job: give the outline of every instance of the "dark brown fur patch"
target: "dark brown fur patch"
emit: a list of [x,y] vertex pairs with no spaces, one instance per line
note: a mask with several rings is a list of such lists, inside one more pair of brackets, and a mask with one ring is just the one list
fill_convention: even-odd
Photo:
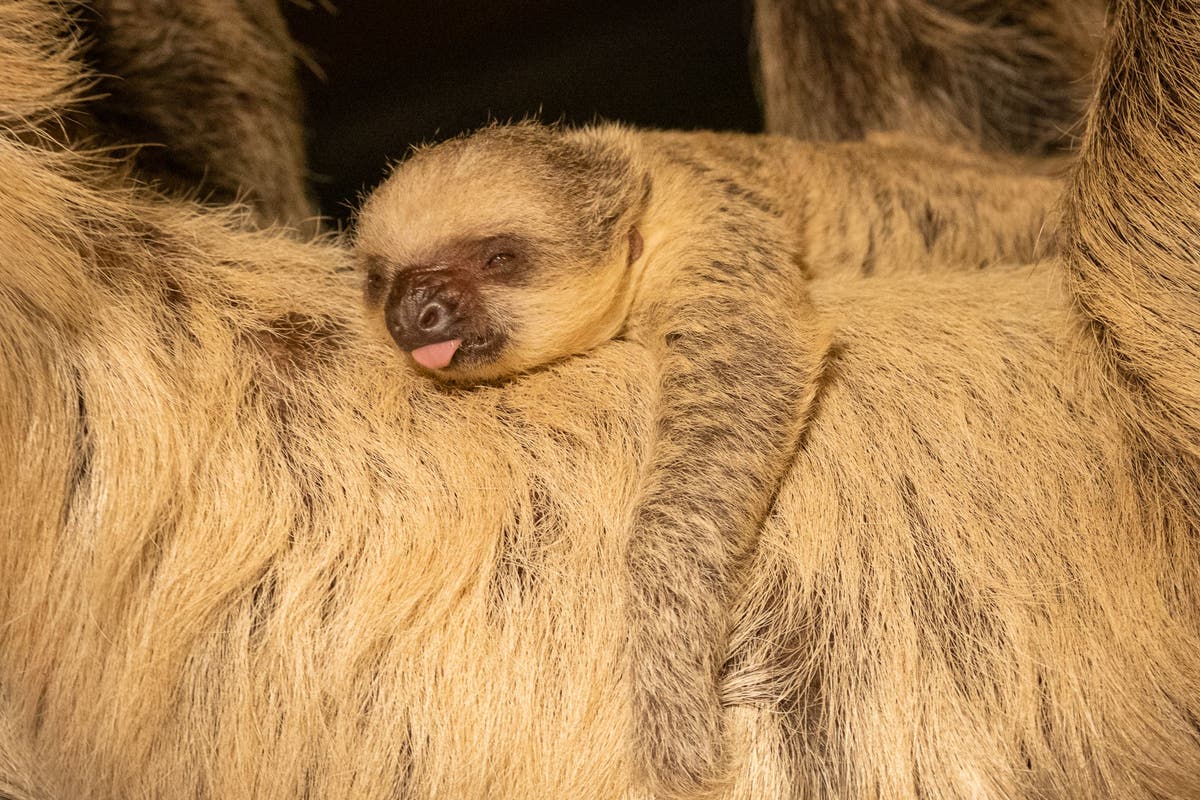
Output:
[[287,395],[289,384],[301,374],[336,356],[348,334],[347,328],[341,321],[326,317],[317,317],[298,312],[290,312],[267,322],[259,329],[246,331],[244,341],[263,356],[265,369],[258,374],[262,386],[276,396]]
[[74,462],[68,471],[67,487],[63,510],[64,516],[63,525],[67,524],[66,517],[70,515],[77,495],[85,490],[93,468],[94,452],[94,444],[82,377],[77,368],[71,370],[76,396],[76,405],[75,438],[73,450]]

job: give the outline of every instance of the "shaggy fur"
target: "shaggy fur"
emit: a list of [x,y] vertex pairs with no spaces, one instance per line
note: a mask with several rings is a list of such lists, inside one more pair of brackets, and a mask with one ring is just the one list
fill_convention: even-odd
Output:
[[1110,367],[1118,385],[1134,402],[1135,427],[1147,433],[1159,456],[1177,452],[1182,461],[1173,467],[1184,478],[1193,477],[1200,452],[1200,270],[1197,233],[1200,222],[1200,190],[1195,179],[1200,167],[1200,10],[1187,2],[1137,3],[1122,0],[1105,52],[1109,70],[1099,88],[1071,197],[1071,250],[1068,264],[1076,297],[1095,334],[1112,358]]
[[[15,799],[164,797],[622,798],[630,788],[622,552],[651,424],[652,360],[640,346],[618,342],[503,386],[450,395],[406,374],[389,348],[355,327],[341,249],[239,230],[221,215],[109,188],[102,167],[38,145],[25,123],[60,113],[79,77],[57,34],[62,20],[41,2],[2,0],[0,21],[0,237],[0,793]],[[729,798],[1194,797],[1200,794],[1200,691],[1193,404],[1196,317],[1175,287],[1194,279],[1190,228],[1197,203],[1186,180],[1155,202],[1171,173],[1190,174],[1197,103],[1194,7],[1123,5],[1113,52],[1073,195],[1070,288],[1055,260],[1032,267],[813,281],[814,302],[836,339],[803,444],[764,526],[738,606],[724,685],[731,745]]]
[[[652,353],[660,372],[647,465],[635,508],[626,559],[627,615],[635,771],[656,797],[691,797],[708,788],[723,768],[723,717],[717,685],[727,652],[728,614],[743,563],[794,449],[819,376],[826,343],[778,212],[753,196],[753,189],[686,149],[657,148],[633,131],[611,126],[564,131],[529,124],[487,129],[472,137],[424,150],[402,166],[368,202],[359,224],[359,247],[379,260],[394,259],[388,309],[431,264],[461,276],[456,296],[468,337],[445,373],[490,376],[509,363],[528,366],[598,346],[623,330]],[[442,255],[497,236],[508,243],[504,266],[464,264]],[[476,365],[470,350],[481,316],[508,344],[493,358]],[[469,294],[485,295],[465,312]]]
[[98,78],[88,102],[79,107],[90,144],[133,148],[129,157],[139,176],[166,190],[220,204],[238,200],[251,208],[258,225],[278,223],[311,228],[316,209],[306,194],[306,174],[294,56],[296,50],[275,0],[208,0],[180,2],[157,0],[91,0],[80,4],[74,17],[84,38],[84,55]]
[[[659,369],[654,431],[627,549],[629,672],[633,693],[635,762],[655,796],[694,797],[714,783],[725,761],[718,681],[728,650],[728,610],[742,580],[742,567],[793,453],[818,384],[828,342],[808,294],[808,247],[823,275],[851,267],[862,273],[910,271],[924,262],[987,263],[1031,256],[1059,184],[1004,172],[1000,163],[965,163],[929,148],[865,146],[817,147],[778,137],[641,132],[610,124],[570,130],[528,124],[494,127],[414,153],[367,200],[358,220],[356,244],[368,271],[366,293],[373,318],[388,325],[402,349],[454,340],[453,360],[432,372],[440,380],[457,383],[505,376],[594,348],[619,334],[648,348]],[[424,330],[417,321],[422,312],[435,314]],[[822,247],[832,241],[849,245],[849,251]],[[829,184],[848,189],[831,198]]]
[[767,131],[818,140],[856,139],[874,131],[901,131],[974,145],[1025,153],[1048,152],[1071,144],[1066,136],[1081,116],[1104,18],[1105,0],[772,0],[755,0],[755,41]]

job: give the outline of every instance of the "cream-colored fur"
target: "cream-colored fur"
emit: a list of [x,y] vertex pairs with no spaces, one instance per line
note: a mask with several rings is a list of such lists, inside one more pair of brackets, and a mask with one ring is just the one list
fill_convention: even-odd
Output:
[[[0,792],[15,798],[620,798],[629,795],[621,552],[650,422],[651,360],[640,346],[618,342],[508,384],[451,397],[400,369],[394,353],[348,318],[358,295],[340,248],[241,231],[213,213],[96,186],[85,163],[30,143],[23,121],[57,114],[77,77],[47,5],[11,0],[0,5],[0,143]],[[1152,169],[1188,169],[1195,149],[1169,144],[1195,121],[1190,9],[1122,5],[1125,31],[1174,11],[1156,47],[1118,51],[1147,82],[1135,94],[1102,94],[1095,118],[1159,120],[1158,146],[1112,161],[1128,139],[1095,136],[1070,221],[1074,237],[1070,291],[1058,262],[978,272],[814,281],[814,303],[835,334],[834,357],[801,449],[763,530],[736,621],[724,689],[733,745],[730,798],[1195,797],[1200,791],[1196,496],[1189,394],[1196,317],[1180,290],[1195,260],[1175,221],[1197,208],[1189,184],[1176,184],[1168,205],[1138,201],[1171,252],[1115,233],[1108,203],[1093,207],[1089,187],[1159,188]],[[1095,312],[1134,296],[1143,304],[1170,299],[1170,314]],[[1146,276],[1168,283],[1132,290]]]

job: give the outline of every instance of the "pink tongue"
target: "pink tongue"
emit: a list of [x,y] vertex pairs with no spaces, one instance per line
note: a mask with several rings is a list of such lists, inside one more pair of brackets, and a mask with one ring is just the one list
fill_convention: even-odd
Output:
[[419,365],[432,370],[441,369],[449,365],[455,353],[461,344],[461,340],[455,339],[447,341],[424,346],[411,351],[411,356]]

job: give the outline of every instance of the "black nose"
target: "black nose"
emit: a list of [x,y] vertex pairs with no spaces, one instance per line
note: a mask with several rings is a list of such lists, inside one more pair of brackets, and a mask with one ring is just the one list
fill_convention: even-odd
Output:
[[386,325],[393,338],[401,349],[407,351],[461,337],[462,318],[460,313],[461,299],[453,287],[447,284],[421,281],[398,282],[388,298],[384,308]]

